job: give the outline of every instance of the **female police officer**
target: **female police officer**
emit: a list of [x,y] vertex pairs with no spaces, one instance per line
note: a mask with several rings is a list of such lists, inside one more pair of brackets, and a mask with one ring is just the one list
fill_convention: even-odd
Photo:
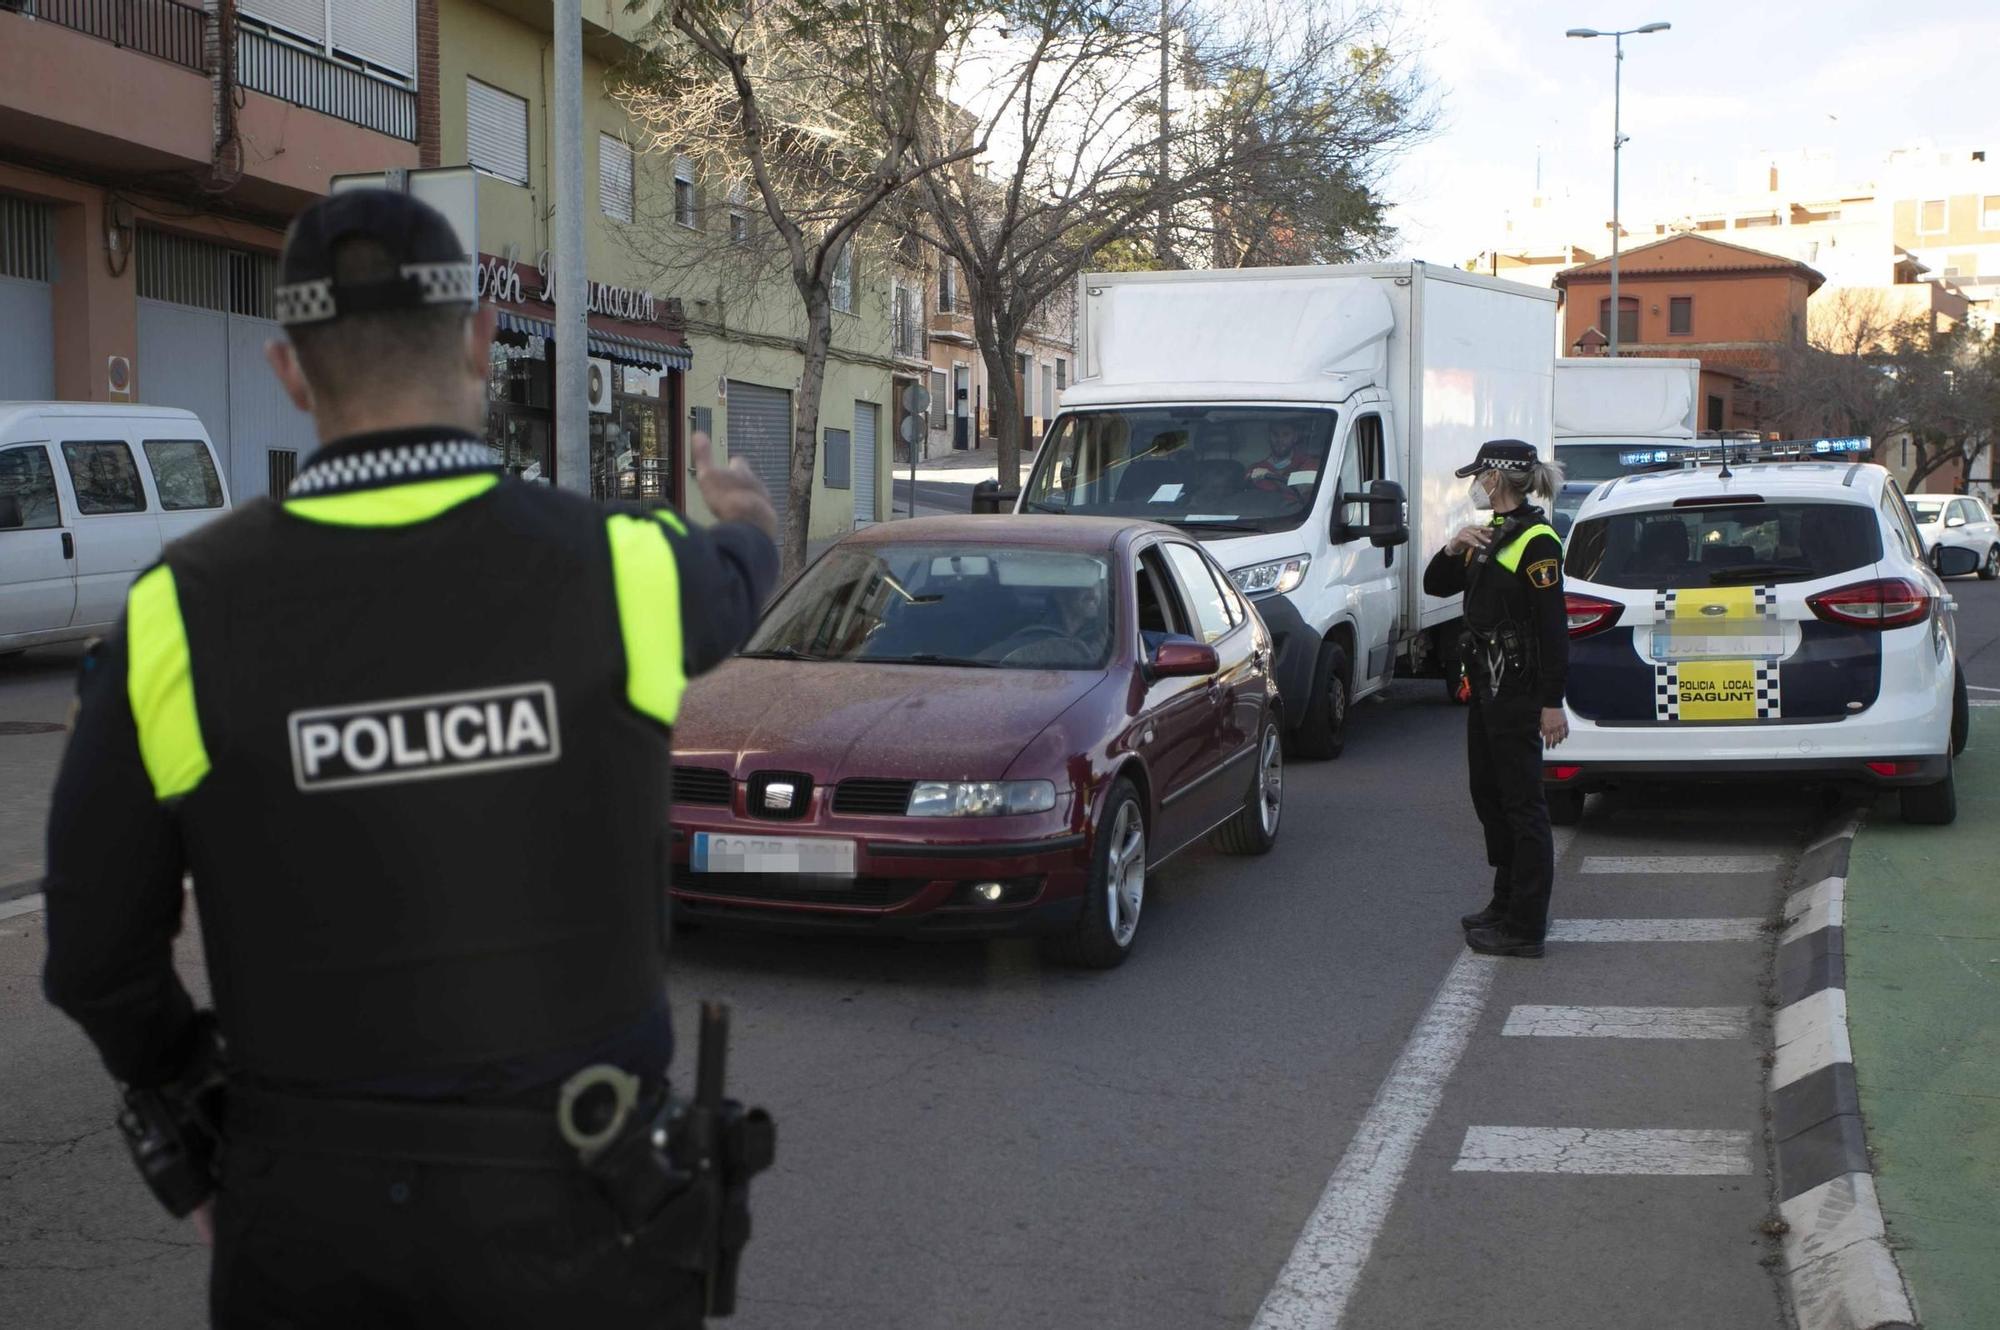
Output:
[[1553,499],[1563,479],[1559,465],[1539,460],[1533,446],[1516,439],[1484,443],[1474,461],[1456,474],[1473,478],[1474,504],[1493,513],[1490,525],[1464,527],[1435,556],[1425,572],[1425,592],[1440,597],[1463,594],[1466,631],[1461,646],[1462,696],[1469,694],[1468,755],[1471,794],[1495,874],[1490,904],[1462,919],[1469,947],[1489,955],[1541,957],[1554,869],[1553,846],[1541,772],[1544,747],[1555,747],[1568,735],[1563,703],[1567,659],[1567,628],[1559,539],[1529,495]]

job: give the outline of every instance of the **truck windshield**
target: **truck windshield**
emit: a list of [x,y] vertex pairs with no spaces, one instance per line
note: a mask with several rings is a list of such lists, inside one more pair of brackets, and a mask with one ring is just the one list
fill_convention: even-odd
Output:
[[1326,465],[1336,414],[1323,408],[1209,406],[1106,409],[1065,414],[1047,441],[1023,497],[1023,509],[1032,512],[1137,517],[1179,525],[1197,533],[1205,527],[1227,532],[1284,530],[1298,527],[1312,510]]

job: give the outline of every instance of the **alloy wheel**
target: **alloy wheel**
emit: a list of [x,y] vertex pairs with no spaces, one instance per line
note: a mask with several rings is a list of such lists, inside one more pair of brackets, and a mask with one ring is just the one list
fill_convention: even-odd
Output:
[[1110,932],[1120,949],[1129,945],[1135,933],[1144,898],[1146,870],[1146,848],[1143,818],[1136,802],[1121,803],[1112,828],[1106,875],[1105,902]]
[[1276,834],[1281,819],[1284,779],[1282,745],[1277,731],[1274,726],[1266,733],[1259,759],[1259,811],[1261,827],[1266,839]]

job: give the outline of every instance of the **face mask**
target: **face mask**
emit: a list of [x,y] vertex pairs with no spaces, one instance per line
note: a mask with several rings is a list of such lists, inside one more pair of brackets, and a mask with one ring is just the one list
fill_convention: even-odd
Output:
[[1484,482],[1484,475],[1473,477],[1471,485],[1471,496],[1474,507],[1480,511],[1491,511],[1493,507],[1493,501]]

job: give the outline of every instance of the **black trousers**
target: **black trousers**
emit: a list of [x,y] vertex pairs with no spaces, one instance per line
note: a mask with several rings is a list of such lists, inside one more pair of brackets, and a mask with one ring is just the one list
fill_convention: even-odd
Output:
[[429,1164],[295,1152],[254,1142],[229,1144],[215,1210],[216,1231],[210,1293],[213,1326],[297,1330],[409,1327],[584,1327],[698,1330],[702,1323],[702,1289],[693,1277],[670,1268],[644,1238],[628,1249],[620,1243],[609,1208],[577,1170],[566,1168],[518,1169],[462,1164]]
[[1532,694],[1486,699],[1477,680],[1468,713],[1468,763],[1471,798],[1485,836],[1488,862],[1496,869],[1491,907],[1503,914],[1510,933],[1537,941],[1545,937],[1554,869],[1554,850],[1542,779],[1544,748],[1540,731],[1540,704]]

